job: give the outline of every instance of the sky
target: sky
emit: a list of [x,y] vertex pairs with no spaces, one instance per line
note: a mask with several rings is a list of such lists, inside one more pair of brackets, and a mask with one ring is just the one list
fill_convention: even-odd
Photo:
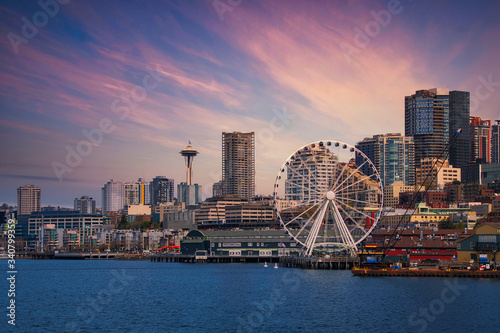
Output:
[[141,177],[148,181],[159,175],[173,178],[176,184],[185,180],[184,160],[179,153],[190,141],[199,154],[194,161],[193,181],[203,186],[204,197],[210,197],[212,184],[221,179],[221,132],[254,131],[256,136],[256,194],[270,194],[279,168],[295,150],[313,141],[329,139],[354,144],[365,137],[385,133],[404,133],[404,97],[422,89],[461,90],[471,91],[471,115],[493,120],[500,119],[500,20],[500,2],[436,1],[272,1],[226,0],[186,1],[94,1],[42,0],[43,6],[34,1],[4,0],[0,6],[0,162],[0,202],[16,204],[16,188],[30,183],[42,188],[42,205],[73,207],[73,198],[88,195],[94,197],[100,207],[102,185],[110,180],[133,181]]

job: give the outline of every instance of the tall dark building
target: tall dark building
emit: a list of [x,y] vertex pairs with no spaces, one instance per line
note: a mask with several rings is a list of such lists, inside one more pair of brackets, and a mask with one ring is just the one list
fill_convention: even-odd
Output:
[[150,186],[151,194],[151,205],[155,206],[161,203],[172,202],[174,201],[174,179],[169,179],[164,176],[158,176],[153,179]]
[[421,159],[428,158],[438,158],[442,152],[449,137],[449,95],[438,95],[436,88],[428,90],[419,90],[413,95],[405,97],[405,136],[413,136],[415,148],[415,167],[419,167]]
[[247,133],[235,132],[229,133],[224,131],[222,134],[222,175],[223,173],[222,189],[223,195],[232,195],[246,199],[252,199],[255,195],[255,137],[254,132]]
[[[390,185],[397,181],[402,181],[404,185],[414,185],[415,181],[415,168],[414,147],[413,138],[403,136],[399,133],[390,133],[384,134],[376,135],[371,138],[366,138],[362,141],[357,143],[356,147],[366,155],[372,161],[379,173],[384,186]],[[367,175],[371,175],[374,171],[367,164],[360,169]],[[356,165],[363,165],[363,156],[360,154],[356,154]]]
[[491,138],[491,120],[483,120],[479,117],[470,117],[470,134],[471,156],[471,161],[481,163],[491,163],[491,144],[490,146]]
[[461,129],[461,133],[457,137],[453,147],[450,147],[449,156],[449,163],[454,167],[460,168],[466,166],[469,161],[471,161],[471,143],[470,136],[471,136],[469,123],[470,113],[470,93],[465,91],[449,91],[449,136],[451,140],[458,129]]
[[496,124],[492,124],[491,141],[491,162],[494,163],[500,163],[500,120],[496,120]]

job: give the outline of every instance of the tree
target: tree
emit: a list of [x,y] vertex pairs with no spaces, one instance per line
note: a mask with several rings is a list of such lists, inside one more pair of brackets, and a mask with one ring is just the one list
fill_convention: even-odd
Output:
[[439,228],[442,229],[454,229],[455,227],[454,223],[450,220],[452,219],[448,217],[447,219],[443,220],[439,223]]
[[148,229],[151,225],[151,221],[143,220],[141,224],[141,229],[146,230],[144,229]]
[[127,219],[125,214],[122,214],[119,222],[117,226],[117,229],[126,229],[127,227]]
[[8,209],[9,207],[9,205],[5,203],[4,202],[1,206],[1,209]]

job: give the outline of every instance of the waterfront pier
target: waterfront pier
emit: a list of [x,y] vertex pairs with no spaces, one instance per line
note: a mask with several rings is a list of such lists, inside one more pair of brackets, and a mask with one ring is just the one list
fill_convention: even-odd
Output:
[[234,256],[212,255],[201,256],[189,255],[156,254],[151,256],[151,262],[165,262],[188,263],[274,263],[278,263],[280,267],[311,269],[334,270],[350,270],[359,264],[359,258],[355,257],[335,257],[327,258],[321,257],[275,256]]

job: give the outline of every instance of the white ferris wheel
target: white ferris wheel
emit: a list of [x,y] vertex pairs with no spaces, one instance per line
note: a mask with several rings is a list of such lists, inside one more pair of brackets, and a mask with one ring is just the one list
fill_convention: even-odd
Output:
[[357,250],[357,245],[363,241],[375,227],[381,215],[383,203],[383,190],[380,175],[371,160],[362,152],[349,144],[332,140],[324,140],[308,144],[295,151],[280,168],[274,186],[274,202],[276,214],[283,228],[296,243],[303,248],[303,254],[310,256],[315,252],[320,253],[344,252],[353,255]]

